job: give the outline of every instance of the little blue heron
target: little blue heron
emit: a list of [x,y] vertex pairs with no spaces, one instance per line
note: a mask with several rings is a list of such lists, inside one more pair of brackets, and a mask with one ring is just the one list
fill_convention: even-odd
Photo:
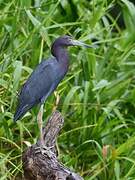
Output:
[[41,142],[43,142],[42,131],[42,123],[43,109],[43,105],[46,100],[50,94],[54,91],[60,82],[64,77],[68,70],[69,64],[69,57],[67,52],[65,48],[69,46],[83,46],[88,48],[92,48],[94,46],[87,45],[82,42],[75,40],[70,36],[65,35],[56,39],[52,45],[51,50],[53,57],[50,58],[41,62],[32,73],[28,79],[23,86],[19,95],[18,102],[18,104],[16,112],[14,116],[14,121],[16,121],[21,118],[24,114],[34,106],[38,104],[40,104],[40,109],[37,117],[39,129],[40,129],[40,138]]

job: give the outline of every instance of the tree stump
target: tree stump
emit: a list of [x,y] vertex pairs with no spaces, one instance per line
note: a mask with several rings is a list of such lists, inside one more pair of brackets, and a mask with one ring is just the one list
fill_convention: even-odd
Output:
[[43,130],[44,144],[43,146],[40,141],[38,139],[37,143],[28,148],[23,154],[22,158],[24,174],[24,179],[27,180],[84,180],[80,176],[64,166],[63,164],[59,162],[57,158],[56,141],[58,135],[63,126],[64,122],[64,120],[60,113],[56,110],[51,116]]

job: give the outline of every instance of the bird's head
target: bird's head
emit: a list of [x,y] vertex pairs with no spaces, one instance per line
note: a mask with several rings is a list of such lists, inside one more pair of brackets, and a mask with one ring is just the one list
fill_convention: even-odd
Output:
[[65,36],[62,36],[56,39],[53,44],[54,44],[58,46],[68,47],[69,46],[80,46],[88,48],[95,48],[97,47],[93,45],[89,45],[82,42],[74,39],[73,37],[68,35],[63,35]]
[[64,35],[66,36],[62,36],[56,39],[52,45],[51,49],[52,55],[56,57],[60,51],[59,50],[69,46],[80,46],[88,48],[96,48],[96,45],[89,45],[77,40],[73,39],[73,38],[72,36]]

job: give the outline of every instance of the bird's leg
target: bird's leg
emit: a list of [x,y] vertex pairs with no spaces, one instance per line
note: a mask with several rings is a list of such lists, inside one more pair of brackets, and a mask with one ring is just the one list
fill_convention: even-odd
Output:
[[40,132],[40,137],[41,145],[43,146],[44,145],[43,132],[43,120],[42,122],[43,114],[43,109],[44,105],[42,103],[37,117],[37,119]]
[[60,97],[57,91],[54,91],[54,94],[56,98],[55,104],[53,108],[53,111],[55,111],[59,103],[60,99]]
[[40,138],[41,146],[35,148],[35,153],[41,153],[41,154],[49,157],[50,159],[53,155],[54,156],[56,155],[50,150],[55,147],[51,146],[53,147],[49,147],[45,146],[43,135],[43,123],[42,119],[43,115],[43,106],[44,106],[42,103],[37,117],[37,119],[40,132]]

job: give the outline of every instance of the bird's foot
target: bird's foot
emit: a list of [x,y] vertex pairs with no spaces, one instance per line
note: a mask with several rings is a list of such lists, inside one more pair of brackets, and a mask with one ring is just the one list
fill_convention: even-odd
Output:
[[43,147],[37,147],[35,148],[35,152],[36,154],[41,153],[43,156],[51,158],[55,156],[55,155],[51,150],[54,146],[49,147],[45,146],[41,146]]

